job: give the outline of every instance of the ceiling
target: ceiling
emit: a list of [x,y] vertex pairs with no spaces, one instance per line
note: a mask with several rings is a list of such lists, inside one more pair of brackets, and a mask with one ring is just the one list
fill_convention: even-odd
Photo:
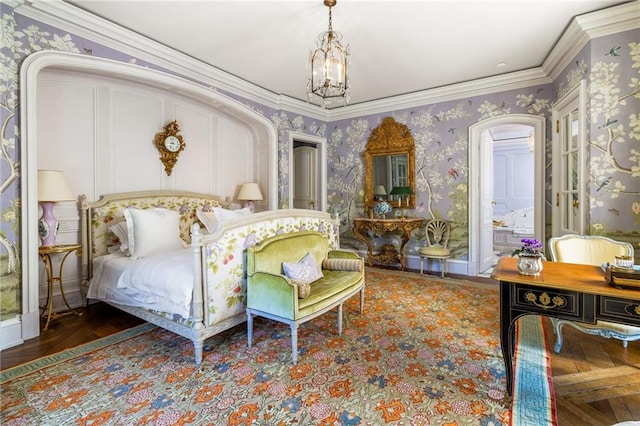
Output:
[[[352,90],[350,105],[541,66],[573,17],[626,2],[624,1],[540,0],[466,1],[339,0],[333,10],[333,30],[343,33],[343,44],[350,44],[352,66],[349,71]],[[260,1],[110,0],[74,0],[68,2],[88,11],[272,92],[307,102],[306,88],[309,74],[308,60],[310,48],[315,47],[316,36],[328,28],[328,9],[321,0]]]

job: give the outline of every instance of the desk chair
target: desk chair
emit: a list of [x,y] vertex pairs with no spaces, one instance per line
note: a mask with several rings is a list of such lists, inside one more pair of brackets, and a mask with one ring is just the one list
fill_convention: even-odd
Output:
[[[616,241],[606,237],[598,236],[565,235],[560,237],[554,237],[549,240],[549,248],[551,260],[559,262],[596,265],[600,266],[605,262],[613,263],[616,255],[627,255],[633,257],[635,253],[630,243]],[[623,346],[627,347],[629,341],[640,340],[640,327],[629,326],[605,321],[599,321],[595,324],[589,324],[561,319],[551,318],[556,337],[556,343],[554,347],[555,352],[559,353],[563,345],[562,326],[568,325],[584,333],[622,340]]]
[[418,253],[420,257],[421,268],[420,273],[422,274],[424,269],[423,264],[424,260],[427,259],[427,269],[430,270],[431,259],[440,260],[441,272],[442,277],[445,277],[446,267],[446,262],[450,255],[450,251],[447,247],[451,232],[451,226],[448,221],[441,219],[431,219],[426,222],[425,232],[428,245],[420,249]]

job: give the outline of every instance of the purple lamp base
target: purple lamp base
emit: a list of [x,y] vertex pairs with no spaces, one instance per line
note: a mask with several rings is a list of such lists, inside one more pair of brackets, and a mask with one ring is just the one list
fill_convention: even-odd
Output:
[[39,234],[42,241],[42,247],[54,246],[58,230],[58,222],[53,213],[54,202],[40,202],[43,210],[43,215],[39,221]]

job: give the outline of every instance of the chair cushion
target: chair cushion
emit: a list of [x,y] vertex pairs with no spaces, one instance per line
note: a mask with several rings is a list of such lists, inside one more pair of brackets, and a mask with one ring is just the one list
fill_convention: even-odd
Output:
[[430,256],[449,256],[450,254],[450,250],[441,246],[439,246],[433,245],[435,246],[424,247],[419,250],[419,254],[421,255]]

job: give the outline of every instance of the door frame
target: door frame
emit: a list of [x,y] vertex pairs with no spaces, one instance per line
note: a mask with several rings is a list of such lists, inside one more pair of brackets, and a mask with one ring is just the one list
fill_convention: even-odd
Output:
[[318,150],[318,155],[317,157],[318,165],[317,169],[319,173],[318,200],[318,204],[317,211],[327,211],[327,148],[326,146],[327,142],[326,138],[293,131],[288,132],[288,148],[289,156],[288,179],[288,194],[286,200],[289,206],[293,208],[294,188],[294,157],[293,155],[294,141],[304,142],[305,143],[315,145]]
[[[556,237],[569,233],[582,234],[586,233],[587,213],[587,171],[589,167],[586,163],[587,101],[587,81],[583,78],[579,83],[554,103],[551,109],[552,125],[552,150],[551,154],[552,170],[552,191],[551,214],[552,220],[551,237]],[[562,113],[570,109],[578,109],[578,120],[577,163],[580,169],[577,175],[578,181],[577,185],[579,206],[578,207],[579,225],[575,232],[565,232],[562,219],[564,206],[557,202],[559,194],[562,190],[562,161],[560,157],[562,148],[562,138],[560,134],[560,121],[562,117]]]
[[469,127],[469,199],[469,256],[467,268],[467,275],[476,276],[480,273],[479,269],[480,251],[480,205],[481,195],[480,181],[482,162],[481,162],[483,146],[480,142],[482,132],[492,127],[507,124],[520,124],[534,127],[534,212],[534,229],[535,237],[540,241],[544,241],[545,229],[545,177],[544,173],[545,167],[545,118],[541,116],[524,114],[506,114],[501,116],[490,118],[476,123]]

